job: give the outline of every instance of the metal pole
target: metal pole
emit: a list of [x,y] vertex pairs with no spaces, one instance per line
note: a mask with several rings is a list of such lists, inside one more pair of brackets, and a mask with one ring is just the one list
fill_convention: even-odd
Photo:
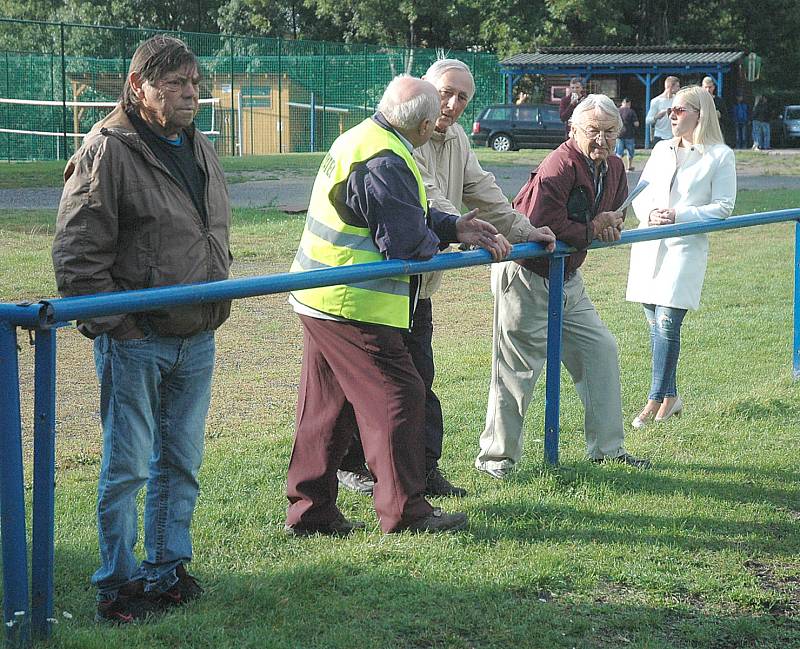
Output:
[[[242,134],[243,132],[242,125],[243,127],[242,108],[242,95],[241,90],[236,95],[236,103],[238,146],[238,157],[243,157],[243,138]],[[233,155],[236,155],[235,151]]]
[[[651,100],[651,92],[652,76],[650,72],[647,71],[645,88],[646,92],[645,101],[645,114],[649,112]],[[646,149],[650,148],[650,125],[645,121],[645,133],[644,148]]]
[[326,109],[327,85],[327,58],[325,42],[322,42],[322,70],[323,86],[321,124],[321,130],[320,139],[323,150],[327,148],[327,145],[325,139],[325,125],[327,112]]
[[0,513],[0,535],[2,542],[4,623],[13,623],[12,627],[6,629],[8,637],[20,644],[27,642],[28,627],[25,623],[29,600],[24,482],[22,452],[18,361],[17,350],[17,327],[2,319],[0,323]]
[[69,159],[68,150],[67,123],[66,113],[67,109],[66,104],[66,73],[65,50],[65,37],[64,24],[60,23],[61,68],[62,78],[62,120],[63,142],[64,143],[63,150],[65,160]]
[[794,380],[800,379],[800,220],[795,223],[795,273],[794,296],[794,325],[793,348],[793,376]]
[[35,333],[35,391],[34,414],[33,526],[32,551],[32,606],[31,617],[33,636],[38,639],[46,639],[51,634],[48,619],[53,617],[54,527],[55,467],[55,396],[56,374],[56,329],[37,329]]
[[547,347],[545,413],[545,431],[544,454],[545,463],[552,465],[558,465],[559,447],[560,376],[561,364],[563,309],[563,294],[565,257],[558,257],[550,258]]
[[278,50],[278,127],[279,153],[283,152],[282,148],[283,140],[282,136],[283,132],[282,107],[283,104],[282,97],[282,40],[279,36],[277,40]]
[[230,122],[231,156],[236,156],[236,136],[235,129],[236,121],[236,111],[234,97],[234,65],[233,42],[233,37],[229,37],[230,61],[230,74],[231,96]]
[[313,91],[310,98],[310,152],[315,152],[315,141],[316,119],[316,97]]

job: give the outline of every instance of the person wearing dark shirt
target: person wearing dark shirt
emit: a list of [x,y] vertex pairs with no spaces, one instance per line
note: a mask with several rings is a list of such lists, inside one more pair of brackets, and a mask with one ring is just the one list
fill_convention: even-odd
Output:
[[712,95],[717,116],[724,140],[729,147],[733,148],[736,140],[734,129],[727,103],[724,98],[717,95],[717,88],[716,83],[712,77],[707,76],[702,79],[701,87]]
[[[186,568],[192,558],[191,521],[199,492],[198,473],[202,462],[205,424],[210,402],[215,350],[215,331],[228,318],[231,302],[223,301],[91,318],[78,322],[80,332],[94,340],[94,360],[99,382],[103,445],[97,504],[100,564],[91,581],[97,588],[96,621],[121,624],[142,620],[200,596],[204,590]],[[53,264],[60,294],[68,297],[222,280],[227,278],[231,261],[229,243],[231,209],[219,159],[210,140],[195,127],[201,80],[196,57],[184,42],[163,34],[144,41],[134,52],[119,104],[93,128],[67,165],[53,244]],[[145,487],[143,561],[135,555],[139,492]]]
[[[288,508],[285,529],[287,535],[346,535],[364,523],[347,521],[336,505],[338,485],[336,471],[351,442],[357,421],[368,466],[375,478],[373,503],[384,533],[404,531],[446,532],[465,528],[467,515],[434,509],[425,498],[424,406],[426,389],[402,337],[411,325],[418,289],[418,277],[397,277],[293,291],[290,300],[304,327],[304,345],[294,444],[287,477]],[[412,155],[413,148],[424,144],[432,136],[441,101],[433,84],[406,75],[395,79],[386,89],[376,114],[338,137],[322,163],[314,184],[303,236],[292,267],[292,272],[390,259],[428,260],[447,244],[457,241],[486,248],[499,260],[507,255],[511,247],[492,225],[475,218],[477,209],[461,217],[428,207],[424,183]]]
[[736,129],[736,149],[746,149],[749,145],[749,131],[748,127],[751,117],[751,107],[744,99],[743,95],[737,94],[737,102],[733,108],[733,116]]
[[568,91],[564,97],[560,100],[559,111],[560,118],[565,126],[565,139],[568,139],[570,135],[570,120],[577,104],[586,96],[583,86],[582,78],[577,77],[570,79],[570,86]]
[[619,111],[622,122],[622,128],[616,142],[615,154],[622,159],[626,172],[633,170],[632,162],[635,152],[635,144],[636,130],[639,126],[638,116],[635,111],[631,108],[631,103],[629,98],[623,98]]

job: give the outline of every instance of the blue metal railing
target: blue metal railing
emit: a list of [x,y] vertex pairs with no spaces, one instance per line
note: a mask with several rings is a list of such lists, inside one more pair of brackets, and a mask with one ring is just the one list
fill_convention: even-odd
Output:
[[[17,612],[30,612],[30,627],[37,638],[47,638],[53,613],[54,497],[56,327],[68,321],[196,303],[280,293],[299,289],[486,264],[492,261],[488,252],[477,250],[468,252],[441,254],[426,262],[386,261],[336,268],[221,281],[212,283],[141,290],[16,304],[0,303],[0,500],[3,570],[4,622],[18,622]],[[516,244],[508,259],[550,256],[550,285],[545,412],[545,463],[558,464],[561,338],[563,307],[561,297],[565,256],[574,250],[559,242],[554,253],[546,253],[538,243]],[[800,379],[800,208],[734,217],[721,221],[687,223],[624,232],[620,241],[612,243],[594,242],[591,250],[652,240],[796,220],[795,253],[793,376]],[[31,584],[32,602],[29,595],[21,431],[20,394],[17,342],[17,327],[34,330],[35,355],[33,540]],[[27,632],[27,626],[22,624],[16,639]]]

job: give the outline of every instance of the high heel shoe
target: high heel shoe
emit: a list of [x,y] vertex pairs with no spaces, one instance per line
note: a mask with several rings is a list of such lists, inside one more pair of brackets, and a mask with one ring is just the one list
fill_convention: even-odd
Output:
[[673,416],[678,416],[683,412],[684,404],[681,397],[678,395],[671,407],[667,413],[661,417],[657,416],[653,420],[657,422],[662,422]]
[[632,420],[631,425],[634,429],[641,429],[652,423],[654,419],[655,412],[651,411],[647,412],[643,411]]

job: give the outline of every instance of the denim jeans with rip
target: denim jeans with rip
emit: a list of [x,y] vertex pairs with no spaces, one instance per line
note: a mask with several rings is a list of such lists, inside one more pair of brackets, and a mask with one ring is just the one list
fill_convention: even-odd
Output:
[[680,329],[687,310],[652,304],[643,304],[644,311],[650,328],[652,359],[652,378],[651,387],[648,399],[663,402],[664,398],[677,396],[677,383],[676,378],[678,361],[680,349]]
[[[147,590],[166,591],[177,581],[176,567],[192,559],[190,527],[199,488],[197,476],[203,457],[205,422],[209,406],[215,351],[214,332],[208,331],[186,338],[159,336],[147,330],[143,339],[115,340],[105,334],[95,340],[94,353],[101,394],[100,404],[103,429],[103,454],[98,488],[97,519],[101,565],[91,579],[102,597],[115,597],[120,586],[133,579],[145,579]],[[139,563],[134,554],[138,533],[137,495],[145,484],[144,531],[145,560]]]

